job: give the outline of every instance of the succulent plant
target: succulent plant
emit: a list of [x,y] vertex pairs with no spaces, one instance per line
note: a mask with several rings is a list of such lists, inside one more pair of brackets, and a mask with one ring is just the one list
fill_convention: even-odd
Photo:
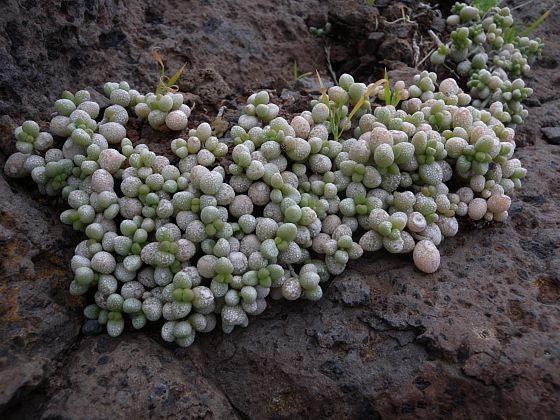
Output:
[[182,131],[187,127],[188,121],[191,111],[190,107],[184,103],[184,99],[182,93],[172,92],[164,92],[141,94],[137,91],[131,88],[127,82],[123,81],[119,83],[113,82],[106,82],[103,89],[105,94],[114,105],[105,111],[104,122],[123,122],[118,120],[119,116],[128,119],[128,114],[124,114],[125,108],[129,108],[133,110],[136,115],[143,120],[147,120],[150,126],[156,130],[161,131]]
[[532,39],[524,34],[518,34],[509,7],[492,7],[485,12],[467,4],[458,2],[452,8],[452,14],[447,19],[447,25],[451,31],[448,42],[444,44],[438,39],[438,47],[430,57],[432,64],[437,65],[446,62],[455,66],[456,72],[461,76],[468,78],[467,86],[473,99],[472,105],[480,109],[493,109],[492,114],[506,125],[515,126],[522,123],[527,116],[527,111],[522,104],[533,92],[531,88],[527,88],[521,78],[529,73],[531,64],[542,54],[543,44],[539,38]]
[[[380,92],[376,84],[358,83],[347,73],[307,109],[287,120],[266,90],[250,95],[237,124],[230,129],[231,147],[213,134],[210,124],[203,123],[171,141],[174,163],[150,150],[149,146],[126,139],[126,127],[132,112],[158,130],[185,131],[190,110],[179,93],[139,94],[125,82],[105,84],[104,91],[113,104],[102,111],[86,91],[66,92],[56,103],[49,133],[40,131],[39,125],[28,120],[15,130],[17,152],[7,160],[4,170],[9,177],[31,177],[48,196],[61,195],[69,208],[61,213],[60,220],[85,234],[85,239],[77,245],[71,264],[73,279],[69,284],[70,294],[81,295],[94,290],[94,303],[85,308],[84,316],[105,326],[110,336],[122,334],[128,319],[135,329],[162,319],[161,337],[182,347],[192,344],[197,333],[213,331],[219,318],[225,334],[248,324],[250,317],[265,311],[268,296],[273,298],[318,300],[323,295],[322,283],[344,271],[351,260],[382,249],[398,254],[410,254],[418,270],[432,274],[440,266],[439,244],[458,233],[458,219],[506,221],[513,191],[519,188],[526,173],[515,153],[514,129],[505,126],[511,115],[525,116],[515,103],[529,93],[519,81],[500,81],[498,101],[487,110],[471,106],[471,97],[451,78],[437,83],[437,74],[424,71],[416,76],[411,87],[398,80],[393,93],[399,100],[376,107]],[[452,56],[469,55],[469,47],[498,30],[481,22],[481,29],[463,36],[463,29],[453,36]],[[480,19],[477,9],[458,5],[456,21],[471,24]],[[471,80],[471,89],[486,89],[481,83],[497,82],[489,70],[481,68]],[[508,25],[507,12],[493,11],[493,19]],[[535,47],[523,44],[527,52]]]

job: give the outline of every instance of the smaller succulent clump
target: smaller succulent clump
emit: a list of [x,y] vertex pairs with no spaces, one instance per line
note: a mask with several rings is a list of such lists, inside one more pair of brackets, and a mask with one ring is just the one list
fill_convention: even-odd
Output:
[[542,54],[543,44],[539,38],[532,39],[527,36],[518,35],[510,9],[506,7],[493,7],[485,12],[465,3],[456,3],[452,8],[452,15],[447,18],[447,24],[451,31],[449,41],[445,44],[438,40],[438,48],[431,56],[431,62],[436,65],[446,62],[454,65],[459,76],[468,77],[467,85],[475,107],[489,110],[493,116],[505,124],[515,126],[522,123],[526,118],[528,113],[522,104],[534,91],[526,86],[522,78],[530,73],[530,65]]
[[15,129],[16,145],[16,149],[20,152],[24,154],[39,153],[44,152],[51,148],[53,143],[53,138],[51,134],[47,132],[41,132],[38,124],[33,121],[26,121],[20,126]]
[[128,83],[124,82],[117,83],[113,82],[109,82],[104,85],[105,95],[110,99],[112,103],[121,107],[133,109],[135,114],[140,118],[147,121],[152,128],[159,131],[182,131],[187,127],[188,121],[191,111],[190,107],[184,103],[184,99],[182,94],[177,92],[154,93],[150,92],[144,95],[135,90],[129,88]]

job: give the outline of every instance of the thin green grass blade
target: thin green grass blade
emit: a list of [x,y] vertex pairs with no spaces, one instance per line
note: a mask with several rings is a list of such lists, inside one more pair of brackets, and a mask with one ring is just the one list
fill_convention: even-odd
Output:
[[386,68],[385,70],[384,77],[385,81],[384,86],[384,94],[385,102],[386,106],[391,105],[391,92],[388,80],[388,73]]
[[545,12],[522,33],[521,36],[527,36],[530,34],[547,19],[551,12],[554,8],[556,6],[554,6]]
[[182,74],[186,65],[184,64],[180,69],[175,72],[167,82],[167,86],[168,88],[172,87]]
[[483,14],[485,13],[493,7],[494,7],[498,4],[498,0],[473,0],[471,4],[474,7],[478,8]]

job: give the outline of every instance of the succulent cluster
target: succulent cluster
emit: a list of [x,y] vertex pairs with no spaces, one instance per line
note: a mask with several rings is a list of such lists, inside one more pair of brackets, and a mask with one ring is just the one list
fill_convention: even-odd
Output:
[[6,162],[5,171],[11,177],[31,176],[43,193],[62,196],[70,208],[61,213],[61,221],[85,233],[86,239],[77,246],[71,264],[74,275],[69,291],[77,296],[91,292],[95,302],[85,308],[85,317],[104,326],[112,337],[122,333],[127,317],[136,329],[151,321],[163,320],[162,339],[188,347],[197,333],[212,331],[220,318],[224,333],[248,324],[250,315],[259,315],[267,306],[265,297],[316,300],[322,297],[322,284],[364,253],[383,249],[396,254],[411,253],[416,267],[427,274],[436,271],[440,265],[439,243],[458,232],[458,217],[500,221],[506,220],[513,190],[519,188],[526,171],[514,157],[514,132],[492,113],[469,105],[472,98],[461,90],[452,78],[437,82],[435,73],[421,72],[407,88],[401,80],[394,86],[403,100],[399,106],[374,106],[369,97],[376,86],[359,83],[346,74],[305,111],[286,120],[264,90],[249,97],[237,124],[230,129],[231,145],[215,137],[209,124],[203,123],[171,141],[172,159],[153,153],[148,145],[128,140],[126,128],[130,108],[157,128],[180,129],[167,121],[174,112],[188,112],[180,94],[141,95],[123,82],[105,84],[105,92],[113,103],[102,112],[86,91],[65,94],[55,104],[56,113],[49,125],[50,133],[42,132],[37,124],[29,120],[15,130],[17,150]]
[[312,26],[310,26],[308,30],[310,34],[316,37],[322,37],[326,36],[331,33],[332,27],[332,25],[328,20],[324,26],[319,28]]
[[104,93],[109,98],[113,104],[120,107],[133,109],[134,113],[143,120],[147,121],[152,128],[156,130],[165,132],[172,131],[182,131],[187,127],[188,121],[191,111],[190,107],[184,103],[184,98],[182,94],[169,91],[162,93],[157,93],[150,92],[144,95],[133,89],[132,90],[127,82],[107,82],[104,86]]
[[452,29],[448,43],[439,42],[438,48],[431,56],[431,62],[437,65],[446,62],[454,65],[456,71],[460,76],[468,77],[467,86],[473,99],[472,105],[480,109],[487,109],[504,124],[514,126],[522,123],[527,116],[527,111],[522,104],[534,91],[525,85],[522,77],[529,73],[531,64],[542,52],[543,44],[539,38],[533,39],[518,34],[509,8],[492,7],[486,13],[465,3],[456,3],[452,8],[452,14],[447,19],[447,26]]

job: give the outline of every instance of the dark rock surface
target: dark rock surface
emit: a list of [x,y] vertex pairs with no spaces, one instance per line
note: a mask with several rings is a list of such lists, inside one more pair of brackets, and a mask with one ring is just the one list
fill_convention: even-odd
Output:
[[[536,90],[528,122],[518,131],[518,155],[529,172],[523,188],[514,198],[510,219],[506,224],[465,225],[458,236],[443,242],[441,270],[432,275],[419,274],[408,257],[377,254],[364,256],[329,285],[321,302],[275,302],[246,328],[227,336],[218,331],[199,337],[194,345],[186,350],[163,344],[156,327],[140,332],[127,331],[118,340],[96,334],[96,325],[83,326],[82,299],[71,297],[67,291],[71,276],[69,262],[79,235],[57,221],[61,206],[40,195],[29,180],[15,181],[0,178],[0,418],[378,418],[556,418],[560,410],[560,185],[560,149],[544,140],[540,128],[557,126],[560,119],[560,12],[556,9],[537,33],[545,38],[546,48],[527,83]],[[294,59],[302,73],[318,68],[327,75],[322,41],[307,34],[307,23],[336,22],[334,35],[331,51],[332,67],[376,80],[385,61],[394,76],[408,74],[416,59],[410,40],[431,18],[437,25],[439,17],[426,9],[416,23],[386,24],[400,17],[398,4],[379,1],[379,11],[360,1],[231,2],[226,0],[185,2],[96,0],[87,2],[23,1],[7,0],[0,19],[0,164],[14,151],[13,128],[25,118],[48,119],[51,104],[62,89],[96,86],[107,80],[127,79],[142,90],[154,85],[157,70],[148,53],[153,44],[174,55],[168,66],[173,69],[186,61],[189,69],[179,85],[199,98],[201,115],[211,119],[225,99],[233,119],[236,101],[253,88],[265,87],[278,92],[296,90],[290,78]],[[523,24],[530,24],[549,7],[545,1],[517,11]],[[365,56],[369,33],[386,32],[376,56]]]
[[55,360],[77,340],[81,322],[81,299],[73,297],[67,292],[68,282],[71,278],[68,263],[73,254],[73,241],[79,238],[57,222],[56,210],[42,202],[37,193],[32,194],[37,200],[31,197],[27,188],[12,189],[2,174],[0,181],[0,269],[1,276],[0,291],[0,383],[0,406],[7,406],[11,401],[16,400],[38,385],[55,370]]
[[552,144],[560,145],[560,127],[556,126],[558,127],[545,127],[541,129],[542,132],[546,140],[547,141]]
[[[178,358],[170,350],[162,348],[161,344],[140,333],[113,340],[107,336],[84,339],[68,359],[61,373],[64,381],[52,399],[46,404],[43,416],[47,418],[70,419],[83,416],[91,418],[113,418],[125,415],[129,418],[144,418],[153,416],[159,418],[178,418],[181,414],[185,418],[238,418],[237,414],[222,390],[205,377],[203,368],[197,366],[196,360],[188,358]],[[94,408],[96,412],[85,415],[80,413],[89,413]]]

